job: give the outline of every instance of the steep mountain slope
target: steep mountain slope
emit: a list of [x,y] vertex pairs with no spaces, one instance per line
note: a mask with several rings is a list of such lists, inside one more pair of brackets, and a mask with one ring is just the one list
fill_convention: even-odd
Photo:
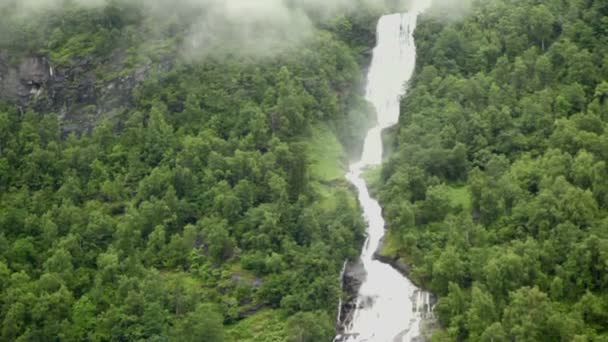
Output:
[[0,219],[0,341],[60,340],[64,341],[151,340],[158,341],[287,340],[292,334],[314,341],[331,338],[340,288],[338,276],[345,258],[356,259],[364,228],[354,197],[347,185],[340,164],[357,145],[368,120],[368,107],[361,98],[363,54],[371,43],[377,10],[361,3],[358,12],[326,19],[309,14],[310,34],[273,51],[240,50],[226,44],[195,47],[190,39],[197,32],[205,8],[176,7],[171,16],[149,13],[143,2],[118,0],[91,7],[63,1],[61,6],[24,13],[18,2],[0,4],[5,19],[0,24]]
[[470,10],[462,11],[460,4],[453,9],[440,0],[424,17],[417,31],[418,67],[407,96],[402,100],[402,115],[394,146],[395,152],[382,171],[379,189],[391,232],[382,252],[386,258],[411,265],[411,277],[441,297],[435,311],[446,329],[433,337],[438,341],[468,340],[477,341],[603,341],[608,340],[608,134],[606,130],[608,119],[608,7],[604,1],[496,1],[474,1]]

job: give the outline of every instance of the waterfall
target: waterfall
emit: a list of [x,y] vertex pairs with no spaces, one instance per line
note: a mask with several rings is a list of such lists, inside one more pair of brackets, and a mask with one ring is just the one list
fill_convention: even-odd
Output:
[[[345,260],[341,271],[339,281],[340,279],[340,292],[342,293],[344,286],[344,275],[345,273],[348,260]],[[341,320],[342,309],[343,303],[342,298],[339,299],[337,316],[336,320],[337,324],[340,324]]]
[[382,209],[376,200],[371,198],[367,185],[362,177],[362,173],[367,167],[379,165],[382,160],[383,149],[382,142],[382,130],[396,124],[399,118],[400,98],[405,92],[405,85],[414,72],[416,53],[413,35],[418,15],[430,5],[430,0],[415,0],[409,13],[390,14],[380,18],[377,28],[377,41],[367,79],[366,99],[375,107],[377,115],[377,125],[369,130],[365,138],[361,160],[350,165],[350,170],[346,177],[358,190],[358,196],[367,225],[367,239],[361,253],[361,261],[366,272],[366,277],[359,290],[356,307],[353,317],[346,325],[344,334],[336,337],[335,341],[409,341],[420,336],[420,325],[425,314],[430,309],[429,294],[417,288],[413,283],[390,266],[374,259],[374,255],[385,233],[385,222],[382,216]]

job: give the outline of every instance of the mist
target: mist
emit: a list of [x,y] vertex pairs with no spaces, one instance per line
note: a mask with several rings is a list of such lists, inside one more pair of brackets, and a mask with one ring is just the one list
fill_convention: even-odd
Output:
[[35,17],[56,11],[61,11],[68,5],[77,5],[89,8],[99,8],[114,3],[122,4],[127,3],[141,5],[148,20],[163,20],[179,13],[194,13],[195,18],[189,18],[183,45],[183,51],[186,55],[195,56],[221,51],[259,55],[267,54],[293,47],[304,42],[313,35],[314,29],[313,21],[326,20],[341,14],[346,14],[357,10],[362,6],[372,6],[382,8],[388,0],[173,0],[169,1],[163,0],[0,0],[0,7],[3,13],[11,13],[12,19],[35,21]]
[[[457,21],[463,18],[468,14],[469,14],[473,7],[473,0],[432,0],[432,4],[429,10],[425,14],[425,15],[446,21]],[[490,1],[492,0],[485,0]]]
[[200,18],[194,22],[187,37],[184,51],[187,55],[196,56],[222,51],[235,52],[243,54],[260,55],[272,54],[297,45],[311,37],[314,30],[311,19],[301,7],[290,7],[282,0],[265,0],[259,1],[237,0],[188,0],[195,3],[190,5],[202,7],[204,11]]

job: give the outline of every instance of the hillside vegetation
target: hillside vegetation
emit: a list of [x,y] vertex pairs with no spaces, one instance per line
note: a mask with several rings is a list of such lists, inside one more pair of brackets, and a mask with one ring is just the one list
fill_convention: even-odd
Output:
[[[364,227],[353,193],[340,177],[348,151],[355,150],[368,118],[368,107],[361,98],[363,53],[372,39],[377,10],[363,7],[357,14],[316,20],[313,35],[295,47],[262,56],[227,49],[198,56],[181,54],[185,35],[196,12],[176,11],[171,18],[152,20],[138,2],[117,0],[100,7],[82,7],[73,2],[30,19],[10,15],[10,5],[2,4],[6,20],[0,21],[0,55],[9,70],[24,58],[43,56],[54,69],[41,84],[27,84],[37,95],[0,104],[0,341],[284,341],[318,341],[331,339],[340,291],[339,275],[344,260],[357,258]],[[115,105],[96,95],[119,84],[128,96]],[[61,98],[56,95],[66,89],[73,92]]]
[[490,0],[474,2],[466,13],[436,1],[434,8],[424,15],[416,32],[418,55],[417,72],[402,103],[402,113],[393,158],[383,167],[380,194],[390,229],[386,252],[413,265],[411,276],[420,284],[438,294],[440,298],[435,310],[445,329],[434,336],[434,341],[608,341],[608,82],[608,3],[599,0],[577,1]]

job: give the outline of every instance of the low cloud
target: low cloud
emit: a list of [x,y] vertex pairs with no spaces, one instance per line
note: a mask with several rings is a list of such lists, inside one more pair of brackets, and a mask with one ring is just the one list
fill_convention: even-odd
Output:
[[4,6],[8,6],[13,16],[24,17],[35,15],[43,15],[51,11],[62,10],[68,3],[92,8],[104,6],[112,2],[123,3],[128,2],[138,4],[144,8],[148,16],[159,19],[192,10],[196,15],[191,22],[184,43],[184,50],[190,55],[204,54],[215,51],[226,51],[256,55],[272,53],[305,41],[314,31],[311,15],[313,12],[316,20],[320,16],[326,19],[339,14],[358,10],[361,5],[383,6],[387,2],[393,3],[397,1],[407,2],[409,0],[169,0],[0,0],[0,10]]
[[471,12],[473,5],[473,0],[432,0],[432,4],[427,14],[433,17],[439,18],[443,20],[452,21],[456,21],[460,20],[464,17]]
[[297,7],[288,7],[283,0],[265,0],[259,1],[237,0],[208,0],[201,4],[205,10],[201,18],[192,25],[187,41],[186,50],[194,54],[220,50],[238,52],[257,55],[272,53],[307,39],[313,33],[313,26],[310,19],[302,9]]

